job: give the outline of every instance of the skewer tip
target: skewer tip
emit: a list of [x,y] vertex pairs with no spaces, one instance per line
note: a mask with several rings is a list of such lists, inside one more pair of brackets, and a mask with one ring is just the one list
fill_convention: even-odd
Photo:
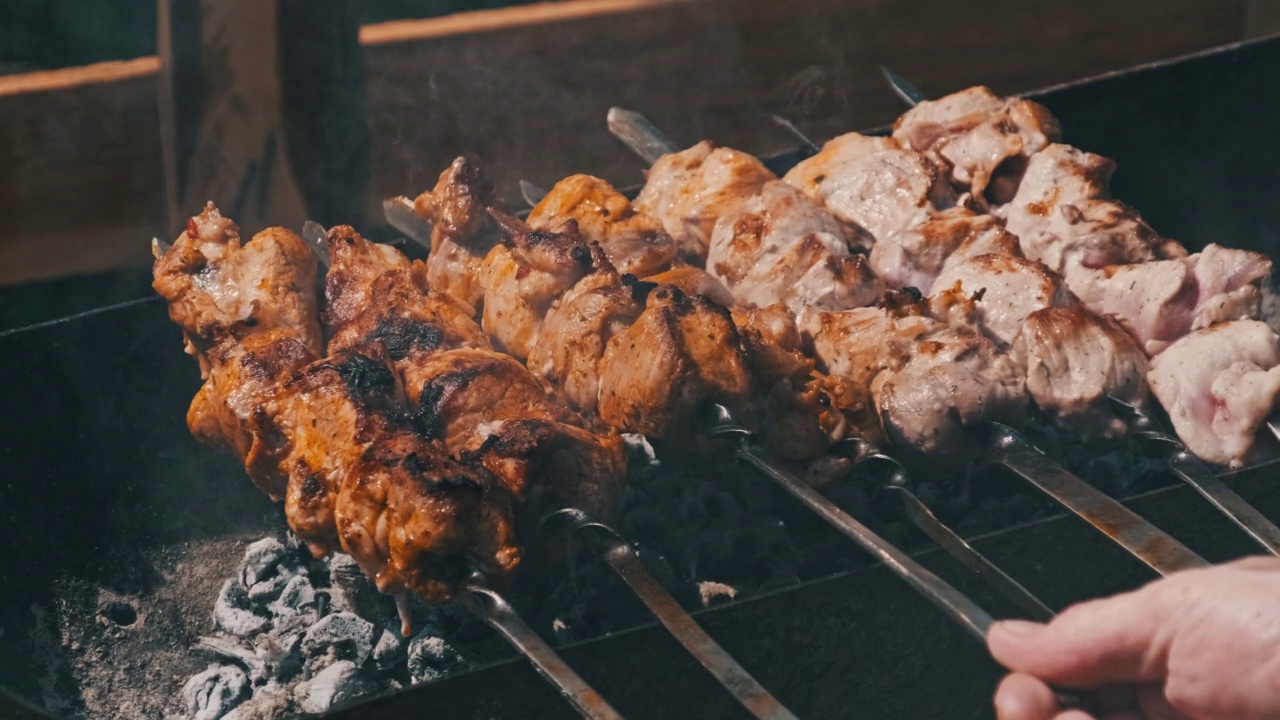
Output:
[[431,224],[416,213],[412,200],[403,196],[384,199],[383,204],[384,217],[391,226],[418,244],[429,249],[431,245]]
[[166,255],[168,251],[172,248],[171,244],[164,241],[157,237],[153,237],[151,243],[151,249],[154,258],[159,259]]
[[331,263],[326,240],[327,233],[323,226],[313,221],[308,220],[304,222],[302,230],[302,237],[313,253],[323,266],[327,268]]

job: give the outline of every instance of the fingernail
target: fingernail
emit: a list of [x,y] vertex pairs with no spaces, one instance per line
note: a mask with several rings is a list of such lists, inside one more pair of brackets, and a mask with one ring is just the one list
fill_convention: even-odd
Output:
[[1024,637],[1040,631],[1044,626],[1043,624],[1034,622],[1019,620],[1007,620],[997,622],[994,628],[999,628],[1000,632],[1013,637]]

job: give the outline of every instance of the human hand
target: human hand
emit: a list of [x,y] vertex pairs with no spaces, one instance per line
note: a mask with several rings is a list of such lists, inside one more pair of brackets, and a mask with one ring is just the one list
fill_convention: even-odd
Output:
[[1250,558],[1222,566],[1186,571],[1153,582],[1136,591],[1073,606],[1046,625],[1020,621],[999,622],[991,628],[987,643],[994,658],[1012,671],[1001,683],[994,697],[999,720],[1086,720],[1093,716],[1078,710],[1061,711],[1050,687],[1094,689],[1099,718],[1121,720],[1144,718],[1151,720],[1247,720],[1280,717],[1280,558]]

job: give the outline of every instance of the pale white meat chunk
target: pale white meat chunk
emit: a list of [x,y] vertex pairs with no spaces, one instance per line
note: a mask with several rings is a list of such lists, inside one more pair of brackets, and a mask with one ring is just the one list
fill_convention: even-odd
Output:
[[934,283],[935,293],[950,292],[973,298],[976,308],[975,320],[988,335],[1002,343],[1012,342],[1030,313],[1050,307],[1059,307],[1075,304],[1075,299],[1066,288],[1061,278],[1041,263],[1012,254],[983,254],[968,259],[944,270]]
[[765,184],[759,195],[744,202],[733,212],[721,218],[713,232],[707,258],[707,271],[726,286],[739,304],[749,308],[782,304],[797,317],[810,309],[846,309],[870,304],[882,293],[884,288],[870,269],[865,255],[852,255],[844,229],[826,210],[794,187],[778,180]]
[[1114,437],[1124,434],[1125,425],[1113,412],[1107,398],[1111,396],[1135,406],[1144,406],[1148,400],[1147,379],[1148,360],[1139,345],[1119,324],[1078,306],[1044,308],[1028,316],[1013,344],[1012,355],[1025,370],[1027,389],[1035,404],[1064,426],[1076,432]]
[[1021,239],[1038,236],[1046,227],[1050,218],[1060,205],[1075,204],[1086,200],[1109,198],[1109,183],[1115,168],[1115,162],[1108,158],[1083,151],[1067,145],[1054,143],[1048,146],[1030,158],[1014,198],[1006,205],[993,209],[994,213],[1005,218],[1007,229]]
[[1084,200],[1075,203],[1058,205],[1039,234],[1021,236],[1021,245],[1026,256],[1042,262],[1071,281],[1074,271],[1080,268],[1094,269],[1114,265],[1141,263],[1153,260],[1185,257],[1188,253],[1178,242],[1160,236],[1135,210],[1119,202],[1107,200]]
[[1154,356],[1190,331],[1226,321],[1254,318],[1260,314],[1262,298],[1261,284],[1271,271],[1271,261],[1262,254],[1210,244],[1204,251],[1184,258],[1110,267],[1097,270],[1077,269],[1070,274],[1070,286],[1082,302],[1095,313],[1113,316],[1138,340],[1148,354]]
[[906,226],[919,210],[930,207],[941,209],[953,206],[957,200],[953,190],[935,164],[916,151],[903,147],[894,139],[850,133],[829,140],[817,154],[799,163],[783,179],[824,205],[834,216],[847,225],[856,244],[866,247]]
[[1061,126],[1043,105],[1020,98],[1001,98],[985,86],[977,86],[931,101],[922,102],[899,118],[894,127],[893,137],[905,146],[939,159],[939,165],[951,167],[951,181],[976,196],[984,196],[994,203],[1008,202],[1013,196],[1030,157],[1061,137]]
[[662,156],[648,171],[646,183],[634,202],[635,209],[657,218],[674,241],[681,257],[697,266],[703,264],[714,225],[721,216],[733,210],[740,202],[757,194],[765,183],[777,177],[756,158],[729,148],[717,147],[708,140],[682,151]]
[[1280,338],[1262,321],[1244,320],[1216,325],[1193,333],[1176,342],[1152,362],[1149,378],[1152,391],[1167,411],[1179,437],[1191,452],[1208,462],[1239,467],[1246,461],[1255,446],[1261,425],[1274,409],[1280,394]]
[[956,265],[973,256],[989,253],[1017,254],[1019,250],[1018,239],[1005,230],[1001,221],[990,215],[977,213],[965,207],[959,206],[940,211],[928,209],[919,212],[908,226],[881,239],[873,246],[869,254],[870,267],[889,289],[913,287],[924,293],[930,293],[939,274],[947,267]]

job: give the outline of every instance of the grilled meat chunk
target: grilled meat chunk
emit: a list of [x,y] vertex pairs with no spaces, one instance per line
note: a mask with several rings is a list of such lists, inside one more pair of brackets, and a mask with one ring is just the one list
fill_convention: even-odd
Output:
[[1114,316],[1135,336],[1149,355],[1155,355],[1190,331],[1221,322],[1258,317],[1261,307],[1261,285],[1271,272],[1271,261],[1259,253],[1225,248],[1212,243],[1201,252],[1185,258],[1103,268],[1099,270],[1077,272],[1072,288],[1086,306],[1096,313]]
[[988,420],[1015,418],[1027,404],[1021,368],[989,339],[971,329],[952,327],[929,316],[930,306],[915,292],[890,292],[874,307],[810,314],[803,329],[812,337],[815,355],[821,367],[836,376],[844,376],[857,387],[867,388],[874,398],[885,432],[892,441],[925,453],[940,454],[956,450],[961,443],[964,427]]
[[757,194],[766,181],[777,179],[775,175],[753,156],[728,148],[717,147],[709,141],[703,141],[685,150],[663,156],[648,170],[646,183],[635,201],[636,209],[658,219],[675,242],[679,255],[688,262],[701,266],[704,262],[713,227],[719,218],[735,208],[738,203]]
[[701,268],[687,265],[682,265],[641,279],[650,286],[657,285],[669,285],[679,289],[687,296],[703,295],[717,304],[732,308],[736,302],[732,294],[721,281]]
[[399,430],[381,434],[350,468],[340,488],[334,514],[342,547],[385,594],[413,591],[435,605],[448,600],[454,593],[453,583],[477,569],[497,585],[510,576],[521,559],[515,540],[510,497],[498,489],[496,480],[484,469],[454,460],[439,442],[429,442],[413,431]]
[[630,201],[605,180],[589,175],[577,174],[564,179],[557,183],[529,214],[527,221],[532,228],[542,231],[559,231],[566,220],[574,220],[584,241],[598,243],[619,273],[642,277],[662,271],[671,265],[676,255],[675,242],[654,216],[633,207]]
[[1061,278],[1042,264],[1013,254],[983,254],[971,258],[944,270],[936,280],[935,286],[973,298],[977,312],[975,319],[983,331],[1001,343],[1011,343],[1029,314],[1044,308],[1066,306],[1075,303],[1075,299],[1065,287]]
[[322,353],[323,344],[319,326],[315,291],[316,261],[304,242],[290,231],[280,228],[267,229],[242,246],[238,226],[209,202],[200,214],[190,219],[185,230],[166,253],[155,258],[153,288],[168,302],[170,319],[183,330],[187,352],[199,358],[203,376],[210,370],[206,353],[223,339],[276,329],[294,338],[316,357]]
[[906,226],[919,210],[930,207],[944,209],[955,204],[956,198],[945,178],[934,164],[918,152],[903,147],[894,139],[848,133],[828,141],[819,153],[799,163],[786,174],[784,181],[796,187],[821,204],[846,226],[846,230],[854,245],[869,248],[877,241]]
[[1239,467],[1248,459],[1255,446],[1260,426],[1274,410],[1280,397],[1280,338],[1262,321],[1242,320],[1217,325],[1197,331],[1180,339],[1152,361],[1149,378],[1152,391],[1167,411],[1178,435],[1190,451],[1208,462]]
[[979,214],[968,208],[958,206],[941,211],[928,209],[921,211],[903,228],[879,240],[871,249],[869,259],[871,268],[889,289],[915,288],[924,293],[933,293],[935,280],[943,271],[979,254],[1020,254],[1018,239],[1006,231],[1001,221],[991,215]]
[[894,125],[893,137],[904,146],[929,155],[941,166],[950,168],[951,182],[976,197],[985,197],[993,203],[1007,203],[1014,195],[1030,157],[1061,137],[1061,126],[1045,107],[1035,102],[1018,98],[1000,98],[985,86],[977,86],[931,101],[922,102],[899,118]]
[[556,232],[533,230],[513,217],[495,214],[506,233],[502,244],[494,247],[484,261],[480,277],[484,293],[482,327],[502,350],[522,361],[528,357],[544,318],[553,301],[560,297],[592,269],[592,252],[578,232],[576,223],[570,220]]
[[707,270],[727,286],[738,303],[750,307],[765,307],[780,303],[797,316],[811,308],[836,310],[862,306],[871,302],[882,293],[883,287],[869,268],[864,255],[852,255],[843,227],[827,211],[793,186],[780,181],[765,183],[760,194],[741,203],[736,210],[721,217],[713,232],[707,258]]
[[644,310],[630,327],[609,339],[599,365],[600,393],[598,411],[603,422],[621,431],[665,438],[677,443],[691,441],[693,421],[705,401],[716,401],[744,416],[753,386],[745,349],[728,310],[703,296],[688,296],[673,286],[660,286],[648,293]]
[[1111,159],[1082,151],[1067,145],[1055,143],[1048,146],[1030,158],[1016,194],[1007,205],[998,208],[994,211],[1006,219],[1007,229],[1027,243],[1040,235],[1061,206],[1077,204],[1087,200],[1108,199],[1110,179],[1115,170],[1115,163]]
[[483,261],[491,249],[502,240],[502,232],[488,212],[494,201],[494,186],[482,173],[474,160],[460,156],[440,176],[434,189],[421,194],[413,201],[414,211],[432,226],[431,252],[426,263],[425,276],[430,287],[478,311],[484,295],[480,274]]
[[1112,396],[1139,408],[1147,403],[1147,358],[1138,343],[1114,320],[1093,314],[1079,305],[1067,307],[1049,307],[1029,314],[1013,344],[1012,355],[1026,371],[1027,389],[1037,406],[1053,417],[1063,426],[1085,434],[1113,437],[1124,434],[1125,424],[1112,413],[1107,397]]

